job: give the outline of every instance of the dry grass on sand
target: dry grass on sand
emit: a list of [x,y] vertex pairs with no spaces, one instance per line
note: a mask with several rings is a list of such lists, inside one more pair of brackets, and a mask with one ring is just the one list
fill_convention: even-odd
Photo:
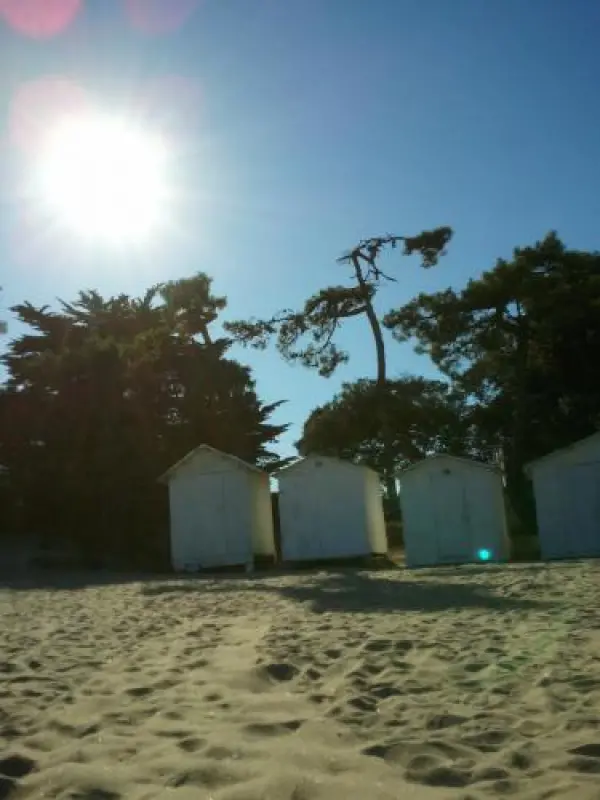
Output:
[[600,799],[600,562],[556,565],[449,568],[425,571],[339,572],[250,578],[98,582],[86,585],[85,576],[74,576],[61,587],[1,587],[0,670],[0,798],[67,798],[85,800],[172,798],[179,800],[431,800],[449,798]]

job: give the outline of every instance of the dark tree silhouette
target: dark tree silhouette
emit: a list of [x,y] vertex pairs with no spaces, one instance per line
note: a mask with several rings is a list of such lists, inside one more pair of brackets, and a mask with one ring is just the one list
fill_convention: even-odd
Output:
[[462,291],[449,290],[432,294],[423,294],[385,317],[384,324],[400,342],[416,337],[419,351],[427,354],[471,404],[471,418],[481,441],[501,452],[506,470],[508,488],[514,508],[526,521],[532,513],[529,487],[521,469],[526,462],[587,435],[600,427],[600,279],[600,253],[568,250],[554,232],[533,246],[515,249],[511,261],[498,260],[494,268],[469,282]]
[[286,427],[269,423],[270,415],[280,404],[261,404],[249,369],[226,357],[231,341],[211,336],[211,327],[226,304],[225,298],[212,296],[210,278],[203,275],[151,288],[141,299],[121,295],[106,300],[94,291],[82,292],[74,303],[62,303],[57,311],[24,303],[13,308],[19,320],[31,330],[13,341],[4,359],[9,374],[0,397],[0,464],[7,467],[24,528],[70,537],[87,555],[112,554],[115,558],[152,561],[158,557],[167,525],[164,490],[157,486],[158,475],[192,448],[204,442],[258,465],[276,464],[279,458],[268,448]]

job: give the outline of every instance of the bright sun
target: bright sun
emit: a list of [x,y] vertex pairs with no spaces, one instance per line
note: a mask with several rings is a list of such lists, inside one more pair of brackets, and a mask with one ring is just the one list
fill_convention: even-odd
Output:
[[168,210],[167,149],[161,137],[120,118],[98,113],[90,113],[66,118],[51,130],[43,143],[36,173],[36,192],[56,222],[67,226],[78,235],[98,241],[121,243],[138,243],[152,236],[165,220]]

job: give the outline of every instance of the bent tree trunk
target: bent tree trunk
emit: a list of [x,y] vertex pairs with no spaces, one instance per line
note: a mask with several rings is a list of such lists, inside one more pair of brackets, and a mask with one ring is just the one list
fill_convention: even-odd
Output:
[[358,257],[356,254],[352,259],[357,281],[363,292],[365,300],[365,312],[375,341],[377,370],[375,403],[380,416],[383,445],[383,478],[387,502],[386,515],[395,519],[399,518],[400,513],[395,471],[395,459],[393,449],[393,423],[387,416],[386,394],[387,390],[387,371],[385,345],[381,326],[370,298],[369,287],[364,278]]

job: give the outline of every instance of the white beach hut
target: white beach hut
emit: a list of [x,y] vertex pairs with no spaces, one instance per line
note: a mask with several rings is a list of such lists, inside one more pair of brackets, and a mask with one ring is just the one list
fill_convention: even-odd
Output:
[[277,474],[279,485],[279,510],[282,556],[285,561],[297,561],[356,557],[387,552],[387,541],[379,476],[367,467],[330,457],[311,455],[281,469]]
[[541,554],[544,559],[578,558],[600,555],[600,431],[565,448],[557,450],[525,466],[525,473],[533,480]]
[[159,480],[169,487],[171,556],[173,568],[177,571],[194,571],[199,569],[239,565],[251,566],[254,556],[275,556],[275,543],[269,477],[266,472],[233,456],[219,451],[207,445],[200,445],[171,467]]
[[416,463],[400,473],[400,500],[402,512],[406,565],[411,567],[482,561],[503,561],[509,556],[509,549],[504,502],[502,473],[497,467],[477,461],[440,454],[436,454]]

